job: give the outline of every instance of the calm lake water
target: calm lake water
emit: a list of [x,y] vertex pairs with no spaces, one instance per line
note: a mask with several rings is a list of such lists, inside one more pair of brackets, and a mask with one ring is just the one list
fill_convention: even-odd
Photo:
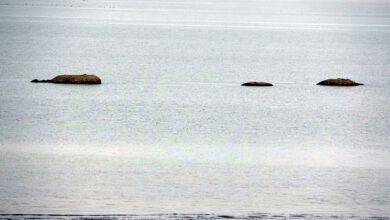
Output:
[[[51,214],[106,214],[219,213],[240,216],[252,213],[269,213],[264,216],[302,214],[308,218],[315,216],[390,216],[390,1],[366,0],[275,0],[146,0],[80,0],[0,0],[0,213]],[[49,79],[60,74],[97,74],[104,83],[96,86],[36,84],[28,82],[33,79]],[[319,81],[337,77],[346,77],[366,84],[360,87],[332,88],[314,85]],[[265,81],[273,83],[275,87],[263,88],[240,87],[246,81]]]

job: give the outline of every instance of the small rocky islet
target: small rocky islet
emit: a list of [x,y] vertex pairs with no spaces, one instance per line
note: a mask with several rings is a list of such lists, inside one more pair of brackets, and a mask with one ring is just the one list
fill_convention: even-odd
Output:
[[[337,78],[335,79],[330,79],[324,80],[318,83],[317,84],[317,85],[328,86],[354,86],[365,85],[361,83],[358,83],[350,79],[344,78]],[[241,84],[241,86],[273,86],[273,84],[265,82],[249,82]]]
[[243,86],[273,86],[273,84],[265,82],[249,82],[241,84]]
[[30,82],[34,83],[48,83],[67,84],[101,84],[101,79],[95,75],[91,75],[83,74],[81,75],[59,75],[50,80],[41,80],[35,79]]
[[329,79],[322,81],[318,83],[317,84],[317,85],[328,86],[356,86],[363,85],[365,84],[358,83],[350,79],[342,78],[337,78],[335,79]]

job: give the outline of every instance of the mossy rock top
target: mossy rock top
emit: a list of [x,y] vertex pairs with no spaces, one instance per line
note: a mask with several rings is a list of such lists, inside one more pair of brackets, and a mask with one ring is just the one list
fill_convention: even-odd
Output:
[[317,84],[317,85],[330,86],[357,86],[362,85],[364,84],[358,83],[350,79],[338,78],[336,79],[330,79],[322,81],[318,83]]
[[101,84],[101,79],[95,75],[91,75],[84,74],[80,75],[59,75],[50,80],[41,80],[35,79],[30,82],[39,83],[52,83],[71,84]]

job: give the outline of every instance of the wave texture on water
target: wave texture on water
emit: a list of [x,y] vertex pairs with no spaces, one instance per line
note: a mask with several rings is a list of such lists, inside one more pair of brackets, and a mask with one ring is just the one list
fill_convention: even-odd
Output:
[[263,219],[286,220],[313,219],[319,220],[322,219],[332,219],[336,220],[339,219],[370,220],[389,220],[389,217],[371,216],[373,217],[362,217],[351,215],[343,215],[339,216],[335,215],[325,215],[303,214],[281,214],[281,215],[262,213],[256,213],[244,215],[236,215],[214,214],[185,214],[171,213],[169,214],[161,214],[139,215],[72,215],[30,214],[0,214],[0,219],[14,219],[12,220],[21,219],[58,219],[65,220],[69,219],[78,220],[97,219],[102,220],[145,220],[168,219],[186,219],[190,220],[195,219],[199,220],[218,219],[240,219],[244,220],[249,219]]

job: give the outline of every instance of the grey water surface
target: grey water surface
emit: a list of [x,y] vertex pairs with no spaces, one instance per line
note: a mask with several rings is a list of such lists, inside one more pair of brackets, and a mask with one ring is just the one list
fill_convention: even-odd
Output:
[[[0,0],[0,212],[4,218],[25,218],[14,214],[97,214],[134,214],[133,218],[175,218],[174,213],[188,213],[179,218],[220,218],[215,213],[249,219],[252,213],[264,213],[257,218],[343,218],[390,217],[390,1],[372,0],[258,0],[106,0]],[[91,86],[29,83],[33,79],[49,79],[60,74],[83,74],[97,74],[104,84]],[[336,77],[350,78],[366,85],[344,88],[315,86],[318,81]],[[259,88],[240,87],[246,81],[264,81],[273,83],[275,87]]]

